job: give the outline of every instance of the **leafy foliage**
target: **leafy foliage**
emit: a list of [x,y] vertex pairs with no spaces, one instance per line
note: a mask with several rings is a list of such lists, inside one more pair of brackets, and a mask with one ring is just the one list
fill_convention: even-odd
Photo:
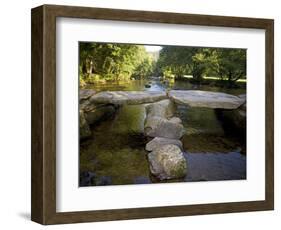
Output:
[[217,52],[218,64],[217,73],[222,79],[226,78],[228,80],[229,84],[231,84],[239,79],[246,76],[246,50],[240,49],[217,49],[216,52]]
[[139,45],[119,44],[93,43],[80,43],[80,73],[86,81],[93,73],[105,79],[117,80],[124,79],[129,79],[133,73],[137,74],[141,76],[145,76],[150,73],[152,73],[152,61],[151,57],[147,54],[144,47]]
[[85,84],[92,81],[99,80],[128,80],[132,78],[144,78],[152,75],[177,78],[182,78],[188,75],[192,75],[192,80],[197,83],[201,83],[205,76],[218,76],[222,80],[226,80],[229,86],[235,83],[238,79],[245,78],[246,72],[246,49],[213,48],[193,47],[171,46],[165,46],[160,50],[157,62],[154,56],[148,53],[142,45],[99,43],[90,43],[82,42],[79,47],[80,49],[80,82]]
[[185,75],[192,75],[195,82],[201,82],[204,75],[219,75],[223,79],[227,78],[228,82],[234,82],[240,78],[245,77],[246,73],[246,51],[242,49],[207,48],[195,47],[185,47],[169,46],[165,46],[160,52],[159,59],[157,63],[156,70],[161,74],[168,77],[173,75],[177,78],[181,78]]

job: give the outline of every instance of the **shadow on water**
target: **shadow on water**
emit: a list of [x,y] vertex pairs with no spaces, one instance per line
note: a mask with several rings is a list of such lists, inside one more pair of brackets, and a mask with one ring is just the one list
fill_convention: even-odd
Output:
[[[150,175],[148,162],[146,156],[147,153],[144,148],[148,140],[143,134],[143,130],[145,115],[145,105],[131,105],[129,106],[123,106],[117,110],[115,116],[92,127],[92,137],[80,143],[80,186],[111,185],[134,184],[144,184],[160,182]],[[246,178],[246,158],[245,143],[238,138],[236,134],[230,135],[225,133],[221,123],[217,118],[215,111],[212,109],[207,109],[189,108],[185,106],[178,106],[177,115],[182,119],[186,132],[182,139],[183,144],[188,165],[188,173],[186,177],[180,180],[176,180],[162,181],[162,183],[184,181],[238,180]],[[146,81],[135,80],[130,83],[116,83],[93,85],[91,87],[98,91],[111,90],[136,90],[163,91],[167,89],[192,89],[192,84],[185,82],[176,82],[172,85],[154,80]],[[203,90],[218,91],[222,91],[236,95],[246,92],[242,89],[232,89],[230,93],[228,89],[222,89],[204,86]],[[148,83],[151,87],[145,87]]]

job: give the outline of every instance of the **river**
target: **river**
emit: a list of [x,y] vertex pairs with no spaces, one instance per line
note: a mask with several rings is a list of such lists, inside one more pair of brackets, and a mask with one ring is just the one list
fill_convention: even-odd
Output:
[[[132,105],[128,106],[122,106],[112,118],[92,127],[92,136],[88,139],[80,143],[80,186],[99,185],[149,184],[150,183],[160,183],[157,179],[150,175],[148,162],[146,158],[147,153],[144,148],[148,140],[143,134],[145,114],[145,105]],[[163,181],[161,183],[171,182],[198,181],[231,180],[246,179],[246,152],[245,141],[238,134],[225,132],[213,109],[188,108],[184,106],[178,106],[177,115],[182,119],[186,132],[182,139],[184,147],[184,153],[187,160],[188,173],[186,177],[182,179]],[[184,81],[169,82],[167,81],[162,82],[155,78],[147,80],[136,80],[128,82],[124,82],[89,85],[85,88],[89,88],[99,91],[133,90],[164,91],[167,89],[197,89],[230,93],[234,95],[245,94],[246,89],[229,89],[204,85],[199,87]]]

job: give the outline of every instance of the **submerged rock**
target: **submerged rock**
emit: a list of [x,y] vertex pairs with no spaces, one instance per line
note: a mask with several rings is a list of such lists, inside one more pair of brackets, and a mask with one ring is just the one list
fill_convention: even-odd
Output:
[[155,138],[151,140],[151,141],[147,143],[145,149],[148,151],[153,151],[158,148],[159,148],[164,145],[171,144],[178,146],[182,151],[183,147],[181,140],[180,142],[180,140],[165,138],[159,137],[155,137]]
[[90,102],[94,103],[109,104],[116,104],[120,105],[124,104],[133,105],[156,102],[167,98],[166,92],[150,91],[103,91],[105,92],[100,92],[94,95],[90,98]]
[[243,98],[228,94],[224,93],[207,91],[195,90],[171,90],[168,94],[169,98],[170,98],[176,103],[190,106],[191,107],[200,107],[218,109],[218,108],[223,109],[236,109],[244,103],[245,101]]
[[182,178],[186,176],[187,172],[187,163],[181,150],[178,146],[170,144],[166,145],[164,145],[159,148],[156,149],[148,154],[148,158],[150,166],[150,172],[155,176],[161,180],[170,179]]
[[151,182],[149,178],[144,176],[139,176],[135,178],[134,179],[134,184],[150,184]]
[[92,186],[94,180],[96,175],[95,173],[88,171],[84,171],[80,173],[79,184],[79,186]]
[[91,135],[91,131],[89,125],[86,120],[85,117],[84,113],[81,109],[79,112],[79,125],[80,139],[84,139],[90,136]]
[[112,184],[112,180],[110,176],[97,176],[96,173],[89,171],[83,171],[80,173],[79,186],[99,186],[110,185]]
[[99,176],[101,177],[96,177],[94,181],[94,185],[96,186],[100,186],[111,185],[112,183],[112,178],[109,176]]

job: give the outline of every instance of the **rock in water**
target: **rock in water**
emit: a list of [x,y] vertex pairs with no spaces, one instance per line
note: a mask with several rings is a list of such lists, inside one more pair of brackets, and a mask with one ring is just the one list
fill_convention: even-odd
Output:
[[80,102],[84,100],[87,100],[88,99],[96,93],[96,91],[91,89],[80,89],[79,94],[79,100]]
[[84,112],[85,114],[85,118],[88,123],[89,124],[91,125],[96,123],[107,119],[111,117],[116,111],[116,107],[115,107],[112,105],[97,105],[91,109]]
[[175,108],[175,107],[174,103],[170,100],[162,100],[162,101],[148,105],[146,107],[146,117],[144,127],[144,132],[146,136],[155,137],[161,137],[173,139],[179,139],[183,136],[184,132],[184,128],[180,119],[173,116]]
[[112,184],[112,180],[110,176],[99,176],[101,177],[96,177],[94,181],[94,185],[97,186],[111,185]]
[[148,158],[150,166],[150,172],[155,176],[161,180],[169,179],[184,178],[187,173],[187,163],[181,150],[178,146],[170,144],[166,145],[164,145],[159,148],[157,148],[153,151],[148,154]]
[[167,99],[166,100],[162,100],[158,102],[146,105],[146,113],[147,117],[152,116],[156,116],[168,119],[173,117],[175,110],[175,105],[171,100]]
[[180,140],[165,138],[159,137],[155,137],[155,138],[151,140],[151,141],[147,143],[145,149],[148,151],[153,151],[158,148],[159,148],[164,145],[171,144],[178,146],[182,151],[183,147],[181,140],[180,142]]
[[171,90],[168,94],[169,98],[173,100],[175,103],[180,104],[187,105],[191,107],[201,107],[205,108],[222,109],[236,109],[243,104],[245,100],[241,97],[239,97],[225,93],[215,92],[196,90]]
[[105,92],[100,92],[94,95],[89,99],[91,103],[111,104],[115,104],[120,105],[124,104],[133,105],[156,102],[167,98],[167,96],[166,92],[150,91],[103,91]]
[[88,171],[84,171],[80,173],[79,186],[92,186],[92,182],[94,181],[96,174],[92,172]]
[[85,118],[84,113],[81,109],[79,112],[79,125],[80,135],[80,139],[84,139],[90,136],[91,134],[90,128]]
[[174,120],[171,121],[167,119],[154,116],[156,117],[150,117],[146,119],[145,123],[144,132],[146,136],[153,137],[161,137],[173,139],[180,139],[184,134],[184,128],[182,124],[180,123],[174,122]]
[[239,95],[238,97],[242,98],[244,101],[244,103],[238,108],[234,110],[222,110],[222,109],[217,111],[218,117],[219,115],[220,120],[222,120],[226,129],[233,129],[231,128],[238,129],[235,131],[240,131],[240,132],[245,134],[246,128],[246,115],[247,105],[246,100],[246,96],[245,94],[243,95]]

